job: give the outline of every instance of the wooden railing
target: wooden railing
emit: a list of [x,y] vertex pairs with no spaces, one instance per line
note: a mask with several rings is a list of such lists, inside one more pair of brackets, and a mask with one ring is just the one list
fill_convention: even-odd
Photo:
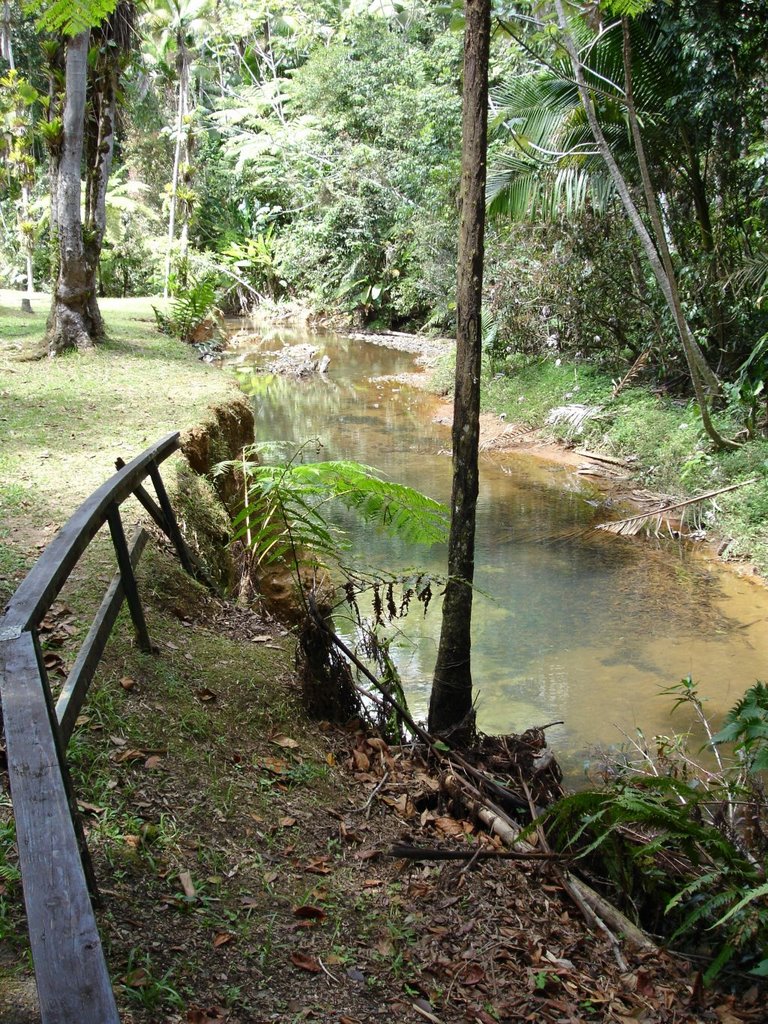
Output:
[[[149,535],[140,528],[128,544],[123,527],[119,506],[133,494],[175,545],[185,570],[193,572],[191,556],[184,543],[157,466],[179,447],[179,432],[169,434],[126,465],[118,461],[119,471],[90,496],[58,533],[11,598],[0,621],[0,691],[20,868],[41,1013],[43,1024],[118,1024],[119,1019],[92,905],[99,898],[66,762],[66,747],[123,600],[127,600],[140,648],[151,652],[152,647],[133,571]],[[54,706],[38,635],[39,625],[92,538],[108,522],[119,569],[105,596],[60,695]],[[157,503],[141,485],[147,476],[153,481]]]

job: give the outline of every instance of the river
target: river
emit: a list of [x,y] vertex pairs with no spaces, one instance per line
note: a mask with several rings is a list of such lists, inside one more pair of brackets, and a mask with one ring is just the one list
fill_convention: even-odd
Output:
[[[720,566],[690,546],[671,541],[615,537],[589,528],[607,517],[600,493],[570,468],[516,453],[482,456],[478,509],[472,662],[479,727],[487,733],[510,733],[562,719],[546,735],[572,782],[598,770],[601,749],[625,747],[640,729],[650,742],[654,735],[692,730],[695,749],[704,734],[687,706],[670,715],[673,699],[660,691],[690,674],[697,683],[715,726],[747,687],[764,675],[768,650],[768,591]],[[451,484],[450,430],[434,421],[436,398],[391,378],[414,370],[411,354],[332,335],[240,324],[225,360],[254,404],[257,441],[321,439],[323,458],[348,458],[374,466],[388,477],[446,502]],[[425,717],[440,625],[439,602],[425,616],[414,609],[403,624],[392,650],[414,715]],[[345,522],[354,547],[350,559],[389,569],[415,567],[444,574],[446,550],[409,548],[351,520]],[[307,341],[331,358],[328,374],[298,381],[259,372],[267,353]]]

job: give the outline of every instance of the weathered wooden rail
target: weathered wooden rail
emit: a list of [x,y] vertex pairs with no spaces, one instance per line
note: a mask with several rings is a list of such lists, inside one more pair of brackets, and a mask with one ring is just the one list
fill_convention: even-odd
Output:
[[[179,446],[179,432],[167,435],[125,466],[118,461],[119,471],[88,498],[58,533],[13,595],[0,621],[0,691],[19,858],[30,939],[43,1024],[119,1024],[119,1017],[92,906],[98,895],[66,761],[66,747],[123,600],[127,600],[140,648],[153,650],[133,570],[149,536],[142,528],[127,542],[119,506],[134,494],[175,546],[184,567],[192,572],[191,556],[184,543],[158,468]],[[55,706],[46,673],[38,633],[41,622],[91,540],[106,522],[109,527],[119,566]],[[147,476],[153,481],[157,503],[142,485]]]

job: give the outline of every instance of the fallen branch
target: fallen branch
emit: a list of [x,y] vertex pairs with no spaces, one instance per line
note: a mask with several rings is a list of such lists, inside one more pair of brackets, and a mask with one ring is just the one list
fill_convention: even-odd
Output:
[[[625,974],[628,970],[628,966],[621,951],[619,940],[597,913],[585,900],[574,879],[565,871],[554,865],[554,876],[559,880],[562,886],[581,913],[589,927],[602,932],[611,946],[619,969]],[[547,852],[551,852],[543,827],[536,819],[529,790],[521,774],[521,783],[531,806],[531,812],[536,824],[536,832],[542,849]]]
[[610,465],[625,468],[630,468],[630,464],[626,460],[600,453],[592,452],[585,449],[576,448],[575,454],[592,460],[606,463]]
[[[616,935],[622,935],[631,946],[641,951],[658,952],[658,947],[642,930],[635,925],[619,910],[602,897],[583,881],[568,873],[567,877],[570,884],[569,895],[576,893],[579,907],[586,903]],[[469,809],[492,833],[497,835],[507,846],[523,852],[535,852],[531,844],[520,838],[521,829],[516,823],[497,808],[491,809],[474,798]],[[450,774],[443,777],[442,784],[447,794],[466,800],[466,781],[455,775]]]
[[393,844],[385,854],[393,858],[426,861],[449,860],[534,860],[557,861],[564,859],[560,854],[549,852],[529,852],[514,850],[496,850],[479,848],[453,849],[418,847],[406,844]]
[[599,524],[593,528],[624,536],[633,536],[640,532],[650,522],[655,519],[660,523],[666,518],[669,512],[685,508],[691,505],[720,495],[727,492],[755,483],[757,478],[752,478],[748,480],[726,486],[670,505],[660,506],[645,513],[641,513],[608,523]]

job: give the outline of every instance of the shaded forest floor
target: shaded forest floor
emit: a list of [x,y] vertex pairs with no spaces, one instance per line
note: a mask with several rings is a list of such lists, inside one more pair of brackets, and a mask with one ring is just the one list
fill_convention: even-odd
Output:
[[[459,850],[495,843],[442,794],[434,766],[414,747],[391,749],[352,726],[344,730],[309,721],[304,715],[292,634],[265,614],[215,597],[183,574],[165,544],[152,545],[139,566],[139,584],[159,653],[150,657],[135,650],[128,616],[121,616],[70,748],[74,780],[103,898],[98,921],[125,1024],[265,1024],[269,1022],[507,1022],[526,1021],[721,1022],[765,1019],[756,988],[736,998],[702,988],[694,967],[674,954],[636,954],[625,947],[626,969],[619,965],[609,944],[586,927],[549,864],[523,861],[413,862],[386,855],[394,841]],[[232,390],[222,375],[199,363],[192,352],[155,335],[145,305],[135,304],[126,319],[116,304],[112,343],[99,352],[51,363],[23,362],[15,339],[0,340],[0,414],[5,442],[0,460],[0,600],[8,597],[34,559],[76,505],[111,472],[114,456],[129,457],[168,430],[189,427]],[[0,800],[0,1021],[16,1024],[37,1020],[5,775]],[[47,617],[43,639],[53,683],[65,674],[114,566],[108,543],[97,543]]]
[[[465,851],[469,843],[495,849],[492,839],[441,794],[434,767],[414,748],[391,749],[355,729],[340,730],[306,720],[293,664],[293,639],[278,623],[213,597],[186,577],[162,548],[142,561],[140,585],[147,598],[149,628],[161,651],[152,658],[134,650],[129,620],[123,615],[76,734],[70,758],[103,899],[99,921],[124,1021],[253,1024],[314,1020],[327,1022],[416,1021],[470,1022],[561,1021],[730,1022],[765,1019],[755,990],[740,1001],[702,988],[691,965],[674,955],[625,952],[627,970],[618,965],[609,944],[586,927],[548,864],[508,861],[413,863],[386,855],[393,841]],[[21,1016],[13,987],[28,974],[18,885],[10,884],[4,894],[4,938],[20,961],[5,977],[5,1022],[35,1021],[33,1008]],[[63,595],[47,620],[46,648],[67,663],[72,637],[83,629],[75,593]]]

